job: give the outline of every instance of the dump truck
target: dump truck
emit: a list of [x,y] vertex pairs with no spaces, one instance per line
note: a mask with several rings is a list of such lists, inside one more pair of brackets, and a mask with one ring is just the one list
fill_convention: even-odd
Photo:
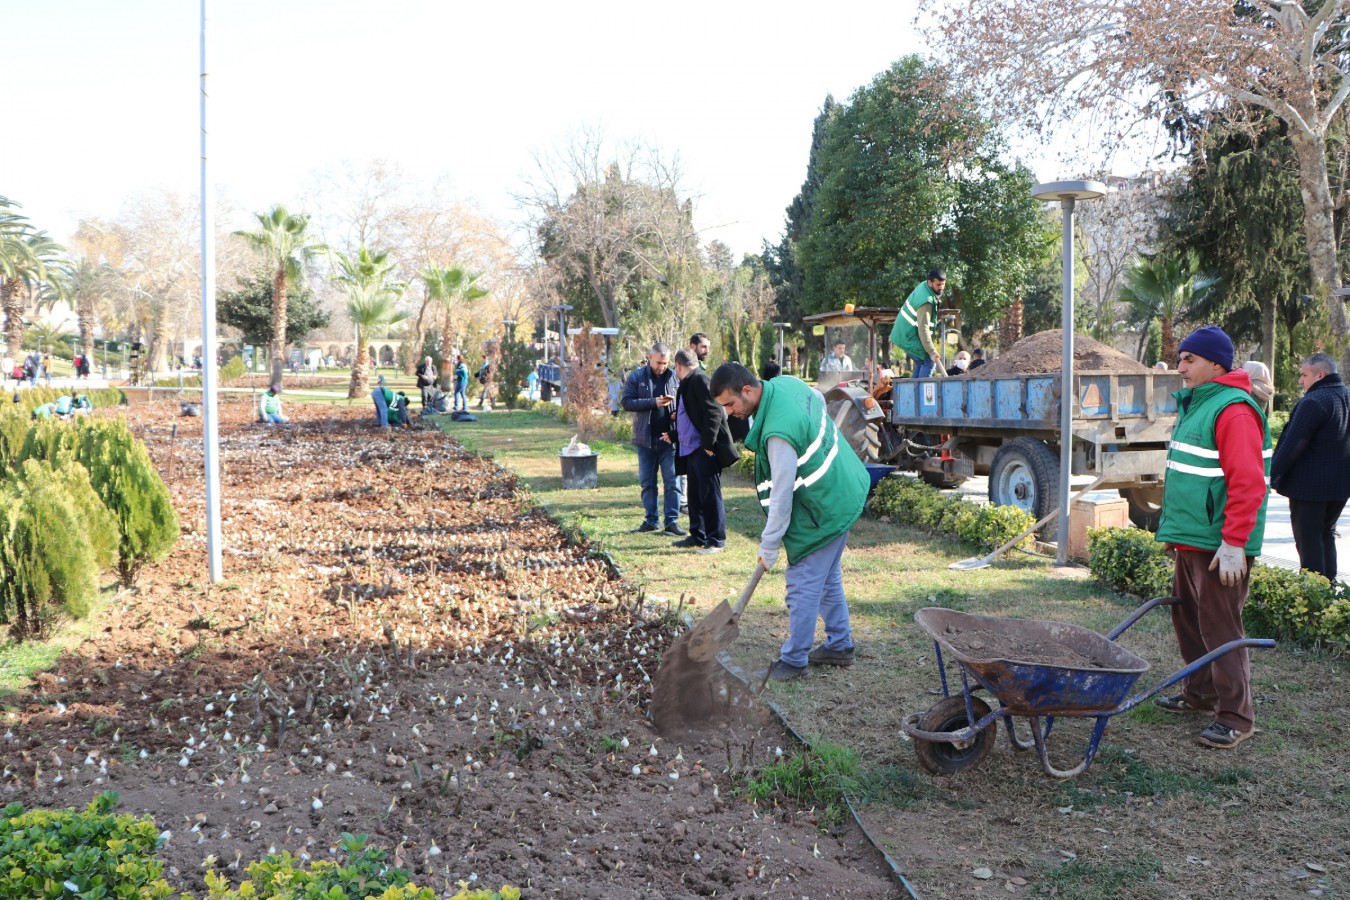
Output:
[[[988,500],[995,505],[1015,505],[1040,519],[1059,505],[1061,376],[1055,372],[988,378],[891,378],[889,332],[897,311],[892,309],[864,307],[804,317],[807,326],[823,326],[829,341],[829,330],[861,326],[867,329],[865,368],[846,373],[830,372],[818,385],[827,400],[827,410],[856,454],[866,463],[888,465],[915,473],[932,485],[951,489],[975,474],[989,476]],[[1176,371],[1120,372],[1074,371],[1071,430],[1072,474],[1101,478],[1101,489],[1115,488],[1128,503],[1131,521],[1141,528],[1156,529],[1161,506],[1167,447],[1177,417],[1175,394],[1183,385]]]

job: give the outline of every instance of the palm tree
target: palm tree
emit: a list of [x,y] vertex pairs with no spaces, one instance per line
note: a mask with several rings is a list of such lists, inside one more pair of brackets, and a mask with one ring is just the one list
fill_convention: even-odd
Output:
[[10,211],[19,205],[0,196],[0,311],[4,312],[6,352],[13,359],[21,355],[25,323],[23,317],[25,303],[21,288],[40,297],[46,292],[60,290],[54,276],[62,260],[63,248],[41,231],[33,231],[26,217]]
[[417,275],[426,284],[428,300],[440,306],[443,312],[441,335],[441,390],[450,390],[454,366],[451,343],[452,325],[452,315],[455,307],[461,303],[471,303],[487,295],[488,291],[475,286],[482,276],[480,272],[471,274],[458,267],[442,267],[432,262]]
[[389,259],[389,250],[373,254],[363,245],[354,257],[336,253],[339,271],[335,279],[345,286],[347,298],[346,310],[356,327],[357,346],[353,364],[348,398],[352,399],[363,396],[369,384],[369,338],[374,331],[396,324],[408,316],[397,307],[397,302],[406,289],[406,285],[391,278],[396,263]]
[[75,301],[75,311],[77,316],[82,352],[86,359],[93,359],[95,350],[94,331],[95,324],[99,317],[99,310],[109,299],[116,287],[116,272],[106,264],[97,264],[83,258],[70,272],[70,291]]
[[1129,307],[1131,325],[1142,325],[1144,335],[1137,356],[1142,359],[1149,324],[1156,318],[1160,320],[1162,336],[1161,358],[1171,364],[1175,363],[1177,352],[1175,324],[1192,310],[1195,304],[1203,300],[1218,281],[1217,277],[1199,273],[1200,264],[1198,256],[1193,250],[1180,253],[1174,251],[1139,257],[1126,271],[1120,297]]
[[260,226],[259,230],[253,232],[239,231],[234,234],[245,239],[266,261],[273,270],[273,293],[272,334],[269,346],[273,381],[280,384],[284,359],[287,318],[287,281],[300,279],[303,274],[303,264],[328,249],[307,233],[309,219],[308,215],[290,214],[278,203],[269,212],[255,214]]

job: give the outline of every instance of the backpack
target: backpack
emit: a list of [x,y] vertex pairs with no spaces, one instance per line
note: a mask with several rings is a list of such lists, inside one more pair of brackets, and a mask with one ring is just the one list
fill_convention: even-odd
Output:
[[477,371],[476,377],[480,384],[487,384],[490,370],[490,365],[485,362],[481,368]]

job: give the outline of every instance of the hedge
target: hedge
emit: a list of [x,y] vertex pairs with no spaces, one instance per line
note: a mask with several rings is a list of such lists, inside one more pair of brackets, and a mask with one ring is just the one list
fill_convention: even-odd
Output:
[[[1032,515],[1014,506],[977,505],[954,495],[944,493],[917,479],[901,476],[883,478],[874,491],[870,503],[873,513],[932,532],[952,534],[964,542],[991,551],[1012,539],[1036,523]],[[1032,540],[1029,534],[1021,543],[1026,544]]]
[[[1350,593],[1343,582],[1332,582],[1318,574],[1256,563],[1251,570],[1248,602],[1243,611],[1244,628],[1251,637],[1268,637],[1341,653],[1350,648]],[[1090,571],[1106,587],[1141,597],[1168,596],[1172,591],[1173,563],[1152,533],[1132,528],[1098,528],[1089,530]]]

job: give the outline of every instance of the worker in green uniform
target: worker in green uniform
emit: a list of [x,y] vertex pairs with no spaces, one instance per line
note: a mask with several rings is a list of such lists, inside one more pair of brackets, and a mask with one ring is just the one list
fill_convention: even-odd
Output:
[[890,335],[890,342],[906,354],[911,363],[914,378],[946,376],[946,368],[934,343],[938,336],[937,301],[945,287],[946,277],[944,270],[935,268],[929,272],[927,280],[917,285],[900,308]]
[[[757,556],[766,570],[773,567],[781,548],[787,555],[785,602],[789,613],[789,635],[768,675],[778,682],[805,676],[810,665],[850,666],[854,659],[849,613],[842,583],[841,562],[849,531],[866,502],[870,480],[866,469],[849,447],[826,410],[823,396],[797,378],[782,375],[763,383],[739,362],[721,364],[712,376],[709,392],[730,416],[752,420],[745,444],[755,455],[754,477],[758,501],[767,516]],[[825,641],[812,650],[817,618],[824,620]]]

